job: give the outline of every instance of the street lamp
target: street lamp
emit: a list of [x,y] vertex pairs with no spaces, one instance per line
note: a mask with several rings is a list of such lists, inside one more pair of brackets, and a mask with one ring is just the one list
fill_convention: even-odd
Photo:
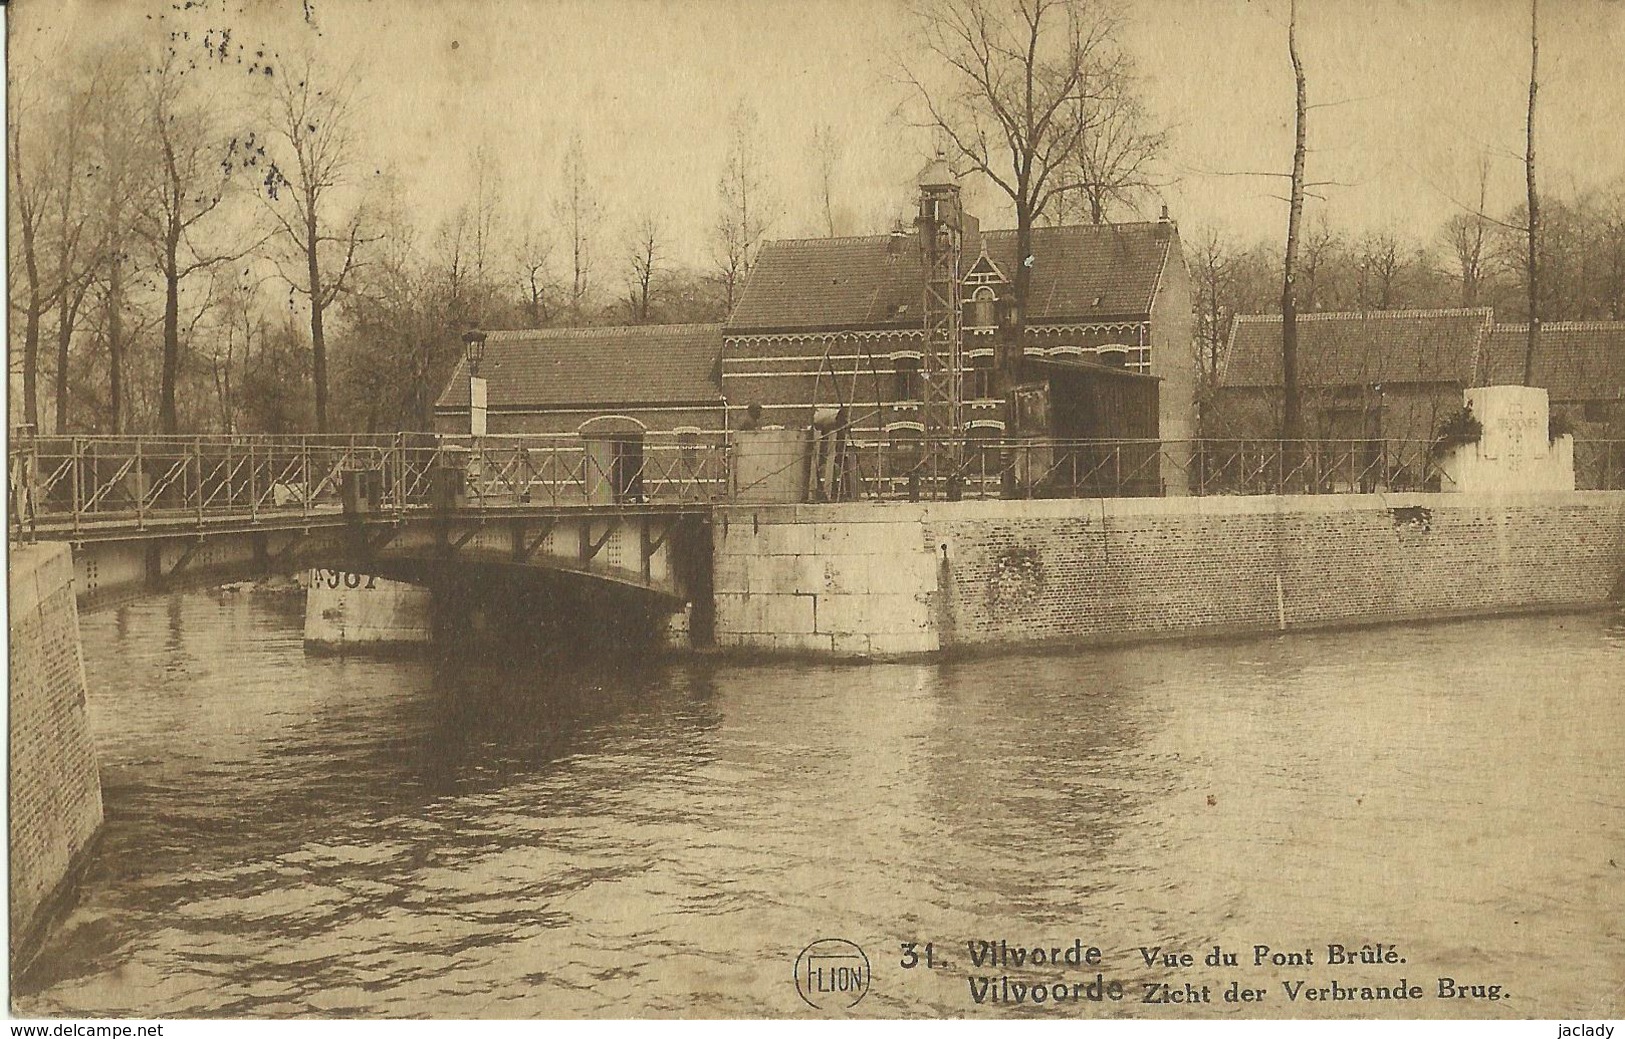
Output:
[[468,330],[462,337],[468,362],[469,374],[471,378],[477,377],[479,365],[483,358],[487,334],[479,330]]
[[478,375],[480,364],[483,358],[487,334],[477,329],[471,329],[463,334],[469,377],[470,419],[470,434],[477,437],[486,435],[487,390],[486,381]]

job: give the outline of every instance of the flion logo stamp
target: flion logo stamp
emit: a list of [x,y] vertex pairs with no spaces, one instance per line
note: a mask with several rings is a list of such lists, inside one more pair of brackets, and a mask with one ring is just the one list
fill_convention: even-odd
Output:
[[859,946],[845,939],[824,938],[813,942],[801,951],[795,963],[794,976],[798,993],[805,1002],[816,1009],[851,1009],[868,994],[871,978],[871,967],[867,956]]

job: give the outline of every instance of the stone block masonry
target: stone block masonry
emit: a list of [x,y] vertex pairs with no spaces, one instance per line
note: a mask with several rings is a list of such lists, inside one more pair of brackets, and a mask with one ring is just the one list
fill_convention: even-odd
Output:
[[71,880],[103,821],[101,789],[86,708],[86,684],[73,582],[74,566],[68,544],[11,545],[9,589],[10,627],[10,757],[9,782],[10,948],[14,961],[33,941]]
[[915,655],[941,648],[931,611],[938,586],[936,558],[923,539],[923,506],[852,505],[734,507],[720,510],[713,524],[714,637],[719,646],[755,650],[859,657]]
[[902,656],[958,647],[1228,634],[1601,606],[1625,574],[1625,492],[1554,492],[1535,495],[1406,494],[995,501],[919,504],[865,503],[730,509],[716,528],[717,640],[724,646],[855,656]]

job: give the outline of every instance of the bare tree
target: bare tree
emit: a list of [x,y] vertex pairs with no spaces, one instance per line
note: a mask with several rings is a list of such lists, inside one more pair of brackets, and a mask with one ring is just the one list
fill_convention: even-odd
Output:
[[519,286],[521,294],[521,309],[531,327],[543,327],[552,319],[552,308],[549,302],[553,289],[550,271],[553,244],[550,238],[534,224],[528,224],[515,243],[514,255],[519,275]]
[[107,429],[115,433],[125,432],[131,420],[131,386],[128,351],[135,334],[124,325],[128,303],[127,270],[133,230],[152,165],[149,141],[145,134],[131,134],[128,127],[140,125],[142,119],[134,63],[119,55],[109,55],[98,72],[102,84],[92,120],[95,160],[100,171],[95,203],[98,211],[97,264],[101,290],[101,322],[108,363]]
[[572,139],[563,159],[561,168],[560,193],[554,204],[555,221],[569,233],[572,277],[570,289],[569,306],[572,323],[580,323],[590,289],[593,241],[599,222],[599,201],[588,170],[581,136],[577,133]]
[[1343,234],[1321,213],[1311,222],[1299,227],[1297,259],[1294,270],[1295,297],[1299,310],[1319,310],[1336,309],[1350,299],[1343,283],[1349,271],[1349,246]]
[[841,159],[841,143],[832,126],[822,122],[814,127],[810,143],[811,160],[818,194],[818,203],[824,218],[824,229],[827,236],[832,237],[836,236],[836,223],[833,200],[835,175]]
[[649,323],[653,285],[663,259],[661,252],[661,230],[657,218],[651,214],[643,216],[633,231],[628,246],[628,312],[633,324]]
[[[1138,179],[1134,173],[1084,166],[1108,163],[1119,151],[1103,145],[1099,135],[1113,111],[1122,116],[1137,110],[1130,104],[1132,65],[1118,43],[1119,20],[1111,8],[1084,0],[919,0],[915,8],[918,45],[945,73],[946,85],[938,89],[926,73],[904,69],[928,116],[925,122],[950,143],[950,162],[960,170],[980,173],[1010,199],[1015,210],[1017,262],[1012,276],[1016,343],[1025,324],[1031,273],[1033,228],[1057,199],[1094,185],[1102,198]],[[1010,350],[1006,366],[1014,366],[1020,354]],[[1006,384],[1015,373],[1003,371]]]
[[1215,229],[1207,228],[1192,240],[1190,267],[1195,278],[1197,315],[1198,319],[1195,356],[1201,386],[1206,389],[1215,383],[1228,330],[1228,317],[1225,304],[1226,286],[1234,261],[1231,249]]
[[1462,306],[1475,306],[1478,302],[1484,278],[1493,223],[1487,216],[1487,193],[1490,162],[1486,152],[1480,158],[1478,166],[1479,182],[1476,209],[1455,214],[1447,220],[1442,233],[1444,243],[1455,266],[1460,286],[1460,302]]
[[1303,429],[1297,361],[1297,301],[1295,280],[1300,228],[1304,204],[1306,147],[1306,77],[1297,44],[1297,0],[1291,0],[1288,33],[1289,54],[1295,80],[1295,139],[1287,236],[1284,257],[1281,301],[1282,325],[1283,417],[1281,435],[1284,440],[1301,439]]
[[61,182],[56,198],[53,234],[57,258],[55,284],[57,295],[57,346],[54,384],[55,432],[61,434],[68,432],[70,416],[69,367],[73,341],[82,307],[93,282],[95,255],[88,239],[92,233],[92,211],[83,182],[94,175],[88,129],[94,108],[100,100],[99,77],[93,75],[88,81],[75,84],[65,92],[63,117],[59,129],[61,137],[51,163]]
[[1526,129],[1526,150],[1525,163],[1527,198],[1527,252],[1528,326],[1523,375],[1523,385],[1532,385],[1534,356],[1538,347],[1540,331],[1540,315],[1538,281],[1539,270],[1538,247],[1540,228],[1539,204],[1537,191],[1535,145],[1535,120],[1538,83],[1538,0],[1531,0],[1530,39],[1531,58]]
[[1081,186],[1061,196],[1059,210],[1068,217],[1074,213],[1093,224],[1103,223],[1112,204],[1132,207],[1157,187],[1152,173],[1168,145],[1169,131],[1154,124],[1135,88],[1132,72],[1125,59],[1124,67],[1104,85],[1105,91],[1095,102],[1095,112],[1083,114],[1087,128],[1066,166],[1065,179]]
[[[176,396],[182,357],[181,315],[182,299],[189,279],[225,263],[237,261],[262,243],[240,240],[234,248],[212,248],[205,230],[212,216],[216,218],[238,171],[257,166],[263,149],[253,134],[232,138],[220,131],[218,117],[190,86],[183,64],[172,42],[145,77],[145,127],[156,149],[157,169],[148,203],[135,229],[150,247],[163,289],[162,347],[159,417],[161,433],[174,434],[181,430]],[[189,323],[195,327],[212,298],[212,291]]]
[[731,314],[770,222],[768,216],[770,208],[757,138],[757,118],[753,109],[743,101],[735,107],[729,121],[729,146],[718,188],[720,209],[717,227],[717,270],[727,313]]
[[9,204],[11,213],[11,249],[23,268],[20,287],[14,277],[11,307],[23,314],[23,341],[20,361],[23,387],[22,421],[37,427],[39,419],[38,388],[40,338],[42,317],[54,301],[56,293],[45,270],[45,227],[52,201],[48,150],[33,144],[35,131],[40,129],[40,97],[29,88],[33,84],[15,83],[12,89],[8,135]]
[[488,145],[482,144],[476,149],[473,162],[474,190],[470,205],[474,278],[483,291],[489,286],[492,265],[499,251],[497,241],[500,231],[501,200],[503,195],[503,184],[501,172]]
[[1410,275],[1414,258],[1392,231],[1370,232],[1359,240],[1355,259],[1357,276],[1356,299],[1360,309],[1388,310],[1403,305],[1404,285]]
[[276,235],[301,269],[290,272],[279,264],[279,272],[291,288],[308,298],[317,432],[328,432],[328,361],[324,319],[327,311],[343,292],[360,261],[359,249],[370,240],[363,230],[363,209],[357,204],[347,217],[338,217],[339,195],[349,185],[354,146],[350,125],[354,75],[336,76],[326,87],[318,83],[319,70],[309,57],[300,68],[285,65],[275,73],[268,118],[280,146],[264,181]]

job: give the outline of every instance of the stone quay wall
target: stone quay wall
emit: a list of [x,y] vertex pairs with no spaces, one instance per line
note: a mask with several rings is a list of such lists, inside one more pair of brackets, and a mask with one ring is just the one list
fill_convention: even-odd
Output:
[[1047,500],[732,507],[719,513],[714,544],[716,639],[723,647],[855,656],[905,656],[961,647],[1231,634],[1602,606],[1625,578],[1625,492],[1550,492],[1524,495],[1394,494]]
[[70,884],[103,819],[101,787],[86,707],[86,682],[74,589],[74,565],[69,545],[61,542],[10,546],[9,592],[10,626],[10,766],[9,773],[10,851],[10,944],[13,960],[31,943]]

